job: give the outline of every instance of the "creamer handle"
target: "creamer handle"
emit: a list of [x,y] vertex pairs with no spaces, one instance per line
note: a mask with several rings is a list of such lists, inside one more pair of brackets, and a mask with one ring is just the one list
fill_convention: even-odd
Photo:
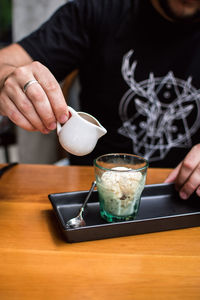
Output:
[[77,113],[72,107],[68,106],[69,115],[69,119],[71,115],[77,115]]

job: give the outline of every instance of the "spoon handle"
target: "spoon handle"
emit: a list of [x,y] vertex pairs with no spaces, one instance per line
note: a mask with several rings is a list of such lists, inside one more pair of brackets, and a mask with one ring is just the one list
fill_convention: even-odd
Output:
[[91,195],[91,194],[93,191],[96,185],[96,181],[93,181],[92,185],[88,193],[86,198],[85,199],[83,204],[80,210],[79,215],[81,215],[82,214],[87,203]]

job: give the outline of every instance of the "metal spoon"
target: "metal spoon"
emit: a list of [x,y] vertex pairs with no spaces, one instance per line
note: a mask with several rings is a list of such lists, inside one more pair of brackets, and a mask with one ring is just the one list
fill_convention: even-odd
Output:
[[88,201],[90,196],[94,189],[96,185],[96,181],[93,181],[92,185],[84,202],[82,206],[79,211],[78,215],[74,218],[70,219],[66,224],[66,227],[69,228],[76,228],[86,226],[86,224],[84,220],[82,215],[84,211],[86,205]]

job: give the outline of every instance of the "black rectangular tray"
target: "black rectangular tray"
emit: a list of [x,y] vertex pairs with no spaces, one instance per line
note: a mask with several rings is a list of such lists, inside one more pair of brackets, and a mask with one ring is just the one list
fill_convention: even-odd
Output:
[[84,213],[84,218],[86,222],[86,226],[81,228],[73,229],[66,228],[66,222],[71,218],[76,216],[88,192],[89,191],[82,191],[63,193],[52,194],[48,195],[51,204],[61,226],[61,228],[67,241],[71,243],[85,241],[94,240],[117,237],[155,232],[199,226],[200,226],[200,200],[195,194],[187,200],[183,200],[179,198],[178,194],[175,190],[173,184],[157,184],[155,185],[146,185],[142,194],[140,206],[138,214],[135,220],[131,221],[111,223],[108,223],[100,217],[98,197],[97,191],[93,192]]

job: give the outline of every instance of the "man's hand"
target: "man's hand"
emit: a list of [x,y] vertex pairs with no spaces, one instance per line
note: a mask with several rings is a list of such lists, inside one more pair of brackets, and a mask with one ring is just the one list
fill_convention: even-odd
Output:
[[182,162],[173,170],[165,181],[166,183],[170,183],[174,181],[176,189],[179,191],[180,197],[183,199],[187,199],[194,191],[200,198],[200,144],[196,144],[190,151]]
[[[0,113],[9,117],[9,119],[19,126],[27,130],[33,131],[37,130],[46,133],[56,128],[56,121],[63,123],[67,120],[68,111],[66,103],[60,87],[57,81],[47,68],[38,62],[32,62],[30,64],[16,68],[5,80],[0,93]],[[38,83],[33,84],[28,87],[25,94],[23,90],[24,85],[29,81],[34,79],[38,81]]]
[[[56,122],[58,121],[62,123],[66,122],[68,118],[68,112],[67,105],[59,84],[49,70],[45,66],[38,62],[33,62],[29,55],[18,45],[14,44],[0,51],[0,114],[6,116],[17,125],[29,131],[39,131],[43,133],[48,133],[56,128]],[[25,92],[23,90],[26,83],[32,80],[36,80],[39,81],[29,86]]]

